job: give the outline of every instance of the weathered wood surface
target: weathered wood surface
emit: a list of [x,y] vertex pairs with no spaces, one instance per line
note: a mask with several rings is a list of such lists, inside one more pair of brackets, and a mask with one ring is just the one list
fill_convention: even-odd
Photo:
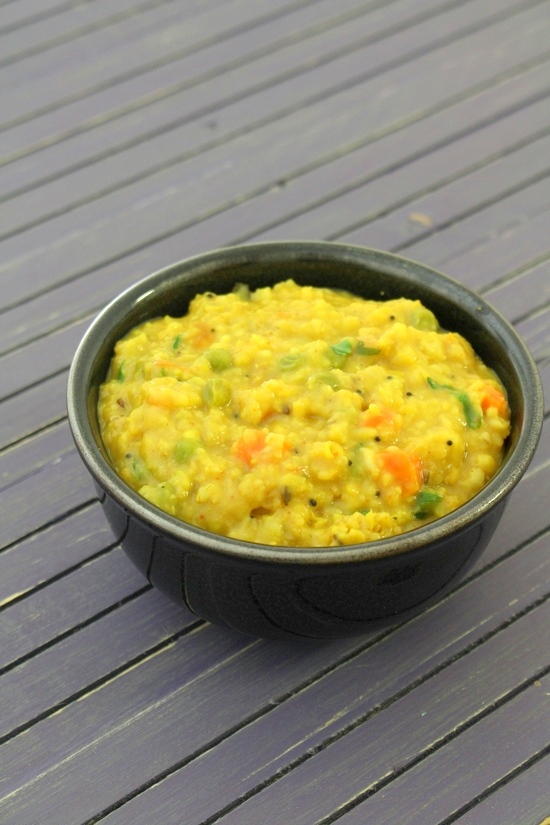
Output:
[[334,239],[393,250],[440,268],[486,296],[517,328],[534,354],[550,405],[550,11],[549,0],[342,0],[191,0],[5,0],[0,3],[0,727],[0,822],[4,825],[178,824],[201,825],[408,823],[432,825],[537,825],[550,815],[549,750],[550,437],[547,419],[537,456],[513,496],[488,550],[454,591],[416,618],[362,638],[319,645],[262,642],[212,627],[168,602],[127,561],[103,517],[93,486],[74,449],[65,416],[65,379],[77,342],[98,309],[133,281],[184,256],[242,241],[299,238]]

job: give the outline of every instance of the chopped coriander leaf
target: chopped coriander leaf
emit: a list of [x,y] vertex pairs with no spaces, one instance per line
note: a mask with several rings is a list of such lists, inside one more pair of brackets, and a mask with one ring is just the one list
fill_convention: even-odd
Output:
[[345,339],[340,342],[329,347],[328,355],[331,368],[343,368],[349,356],[353,350],[353,344],[349,339]]
[[345,339],[340,342],[330,347],[337,355],[350,355],[353,350],[353,344],[349,339]]
[[125,379],[124,366],[125,362],[122,362],[119,367],[117,374],[116,379],[119,383],[122,383]]
[[179,348],[181,340],[181,337],[178,333],[173,340],[172,344],[172,348],[175,352]]
[[442,500],[442,496],[431,489],[425,488],[419,492],[416,498],[416,503],[423,506],[427,504],[436,504]]

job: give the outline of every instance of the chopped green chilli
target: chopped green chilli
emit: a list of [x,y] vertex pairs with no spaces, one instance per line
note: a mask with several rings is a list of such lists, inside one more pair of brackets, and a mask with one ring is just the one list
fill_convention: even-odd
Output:
[[481,414],[478,412],[468,394],[465,391],[456,389],[453,385],[441,384],[428,377],[427,381],[431,388],[436,390],[440,390],[444,389],[450,391],[457,399],[461,403],[466,420],[467,426],[472,429],[476,429],[481,426],[482,418]]

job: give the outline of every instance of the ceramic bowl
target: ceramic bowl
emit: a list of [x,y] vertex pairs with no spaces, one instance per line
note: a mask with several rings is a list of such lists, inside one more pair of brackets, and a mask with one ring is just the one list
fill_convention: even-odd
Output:
[[[502,514],[507,499],[527,469],[535,451],[542,427],[543,403],[540,381],[530,354],[509,323],[475,293],[433,269],[389,253],[359,247],[319,242],[281,242],[226,248],[185,260],[143,279],[111,302],[90,325],[74,357],[68,383],[68,415],[76,446],[98,489],[107,519],[126,553],[152,584],[202,618],[256,636],[325,639],[358,635],[418,612],[447,592],[486,547]],[[189,301],[200,291],[229,292],[237,281],[254,288],[291,277],[299,283],[344,288],[366,298],[385,300],[394,297],[418,298],[435,313],[443,328],[460,332],[468,339],[482,359],[498,373],[507,390],[512,414],[512,428],[501,469],[484,489],[454,513],[398,537],[345,547],[315,548],[272,547],[220,537],[171,517],[139,496],[122,481],[111,466],[100,435],[97,414],[98,389],[105,376],[115,342],[137,324],[157,315],[185,315]]]

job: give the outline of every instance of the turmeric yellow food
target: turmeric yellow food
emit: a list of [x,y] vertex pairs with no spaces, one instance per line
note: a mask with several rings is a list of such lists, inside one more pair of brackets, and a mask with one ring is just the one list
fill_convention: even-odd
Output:
[[251,292],[245,285],[237,285],[231,294],[198,294],[184,318],[163,317],[145,322],[117,343],[108,375],[101,388],[98,408],[103,439],[114,466],[122,479],[142,496],[171,515],[215,533],[262,544],[305,547],[350,545],[401,534],[449,513],[473,497],[497,471],[510,428],[510,413],[504,388],[494,372],[482,363],[462,335],[442,330],[432,312],[417,301],[402,298],[384,301],[365,300],[341,291],[299,285],[289,280]]

